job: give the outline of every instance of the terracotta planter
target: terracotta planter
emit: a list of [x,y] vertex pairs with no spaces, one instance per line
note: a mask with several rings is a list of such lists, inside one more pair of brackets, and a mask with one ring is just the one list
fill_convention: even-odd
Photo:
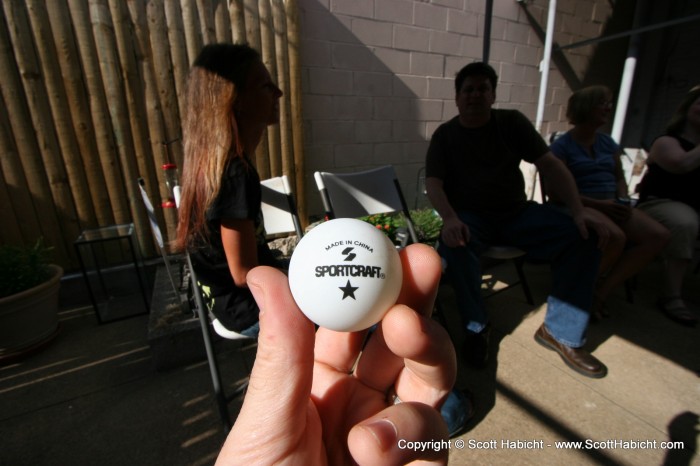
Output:
[[0,361],[5,362],[10,359],[17,359],[41,349],[55,337],[58,331],[58,293],[63,272],[62,268],[56,265],[49,265],[53,275],[48,281],[28,290],[9,296],[0,299]]

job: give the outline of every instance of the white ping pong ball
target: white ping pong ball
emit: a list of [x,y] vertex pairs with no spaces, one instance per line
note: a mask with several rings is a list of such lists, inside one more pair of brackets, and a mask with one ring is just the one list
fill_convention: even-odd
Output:
[[361,220],[343,218],[331,220],[320,224],[309,231],[297,245],[291,258],[288,275],[291,292],[298,306],[307,317],[318,325],[332,330],[348,332],[366,329],[377,323],[397,300],[402,282],[402,266],[397,250],[390,240],[374,226]]

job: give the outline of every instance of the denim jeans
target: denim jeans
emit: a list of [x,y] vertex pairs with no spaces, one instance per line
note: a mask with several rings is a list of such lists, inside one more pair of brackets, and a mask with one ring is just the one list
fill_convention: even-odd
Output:
[[259,321],[249,327],[239,332],[241,334],[248,337],[255,338],[257,339],[259,334],[260,328],[260,326]]
[[571,218],[545,204],[528,203],[525,207],[514,212],[494,214],[478,214],[464,211],[458,212],[459,218],[470,228],[470,240],[466,247],[450,248],[441,243],[438,250],[447,263],[447,274],[455,291],[457,303],[468,331],[480,332],[488,322],[481,291],[481,270],[479,257],[488,246],[502,244],[526,250],[526,260],[550,263],[552,272],[552,285],[545,318],[545,326],[553,337],[562,344],[573,347],[581,347],[585,342],[585,334],[590,317],[589,313],[600,260],[600,251],[596,248],[597,238],[591,230],[587,240],[582,238]]

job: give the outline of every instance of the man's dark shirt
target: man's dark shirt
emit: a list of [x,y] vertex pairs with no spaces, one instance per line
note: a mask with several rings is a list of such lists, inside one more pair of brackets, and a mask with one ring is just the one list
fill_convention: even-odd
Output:
[[488,124],[478,128],[465,128],[459,122],[458,116],[438,127],[431,140],[426,160],[426,177],[434,177],[442,180],[445,193],[453,209],[457,211],[471,211],[477,213],[511,212],[524,206],[527,200],[524,188],[524,181],[520,167],[521,160],[533,162],[549,151],[548,146],[523,114],[515,110],[493,110]]

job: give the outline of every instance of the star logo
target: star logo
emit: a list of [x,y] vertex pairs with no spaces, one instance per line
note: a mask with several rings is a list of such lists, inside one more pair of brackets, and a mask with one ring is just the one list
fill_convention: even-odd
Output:
[[343,295],[342,300],[343,300],[348,297],[350,297],[355,300],[354,292],[359,288],[357,287],[353,287],[348,279],[346,286],[344,287],[339,287],[339,289],[343,291]]

